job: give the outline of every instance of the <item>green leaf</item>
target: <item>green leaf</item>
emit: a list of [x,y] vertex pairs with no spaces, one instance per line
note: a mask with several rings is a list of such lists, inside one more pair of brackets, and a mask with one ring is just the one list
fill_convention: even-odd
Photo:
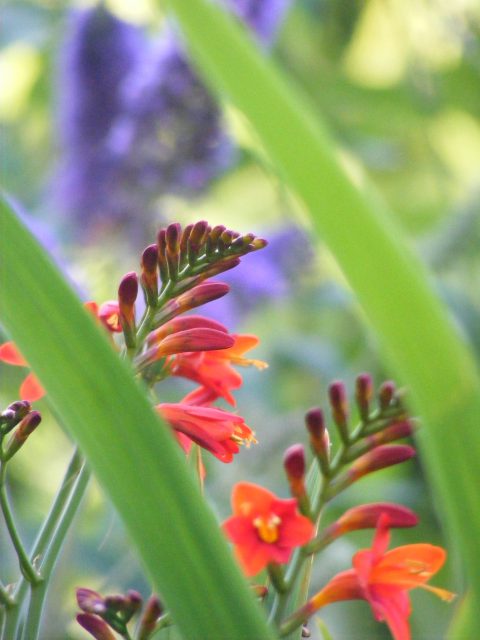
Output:
[[134,382],[132,370],[127,362],[120,360],[103,334],[64,281],[56,268],[4,200],[0,202],[1,233],[0,238],[2,298],[1,320],[47,390],[48,398],[87,457],[93,471],[118,510],[139,552],[144,564],[184,637],[189,639],[224,638],[234,639],[273,638],[252,595],[230,556],[226,543],[212,514],[207,508],[187,469],[185,459],[166,426],[161,422],[148,401],[143,389]]
[[[387,359],[402,383],[406,383],[424,424],[418,440],[430,479],[439,501],[440,516],[447,526],[453,543],[460,553],[476,599],[480,602],[480,557],[477,550],[480,533],[480,511],[478,504],[480,445],[480,381],[470,350],[441,303],[423,263],[409,248],[393,217],[372,190],[355,186],[340,164],[333,144],[320,118],[305,99],[282,75],[269,58],[260,54],[239,26],[234,24],[218,6],[205,0],[169,0],[168,4],[176,15],[194,55],[207,79],[222,96],[227,96],[249,121],[270,157],[305,208],[318,235],[326,242],[355,292],[369,322],[376,332]],[[470,637],[480,636],[480,621],[478,617],[476,632],[472,626]]]

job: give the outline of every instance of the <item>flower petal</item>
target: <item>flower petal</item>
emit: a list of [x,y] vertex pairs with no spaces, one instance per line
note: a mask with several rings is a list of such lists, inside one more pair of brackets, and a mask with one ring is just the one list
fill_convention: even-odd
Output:
[[248,517],[254,517],[255,514],[262,513],[269,513],[272,502],[276,500],[276,496],[269,491],[255,484],[246,482],[235,484],[232,494],[232,504],[234,515],[238,515]]
[[373,568],[369,581],[373,583],[392,584],[407,589],[422,585],[430,579],[444,564],[447,555],[443,548],[428,544],[413,544],[399,547],[387,552]]
[[376,587],[371,593],[369,600],[376,619],[380,621],[385,620],[392,634],[394,640],[410,640],[411,636],[408,620],[411,609],[407,593],[404,590],[391,588]]
[[278,542],[279,546],[284,547],[284,546],[291,547],[301,546],[311,540],[315,534],[315,527],[310,519],[297,513],[294,517],[287,520],[282,521],[282,525],[280,531],[280,537]]
[[0,345],[0,360],[8,364],[19,366],[29,366],[13,342],[7,342]]
[[33,373],[29,373],[22,383],[20,389],[20,396],[22,400],[26,400],[30,402],[34,402],[38,400],[43,397],[47,393],[43,387],[40,383],[37,377]]

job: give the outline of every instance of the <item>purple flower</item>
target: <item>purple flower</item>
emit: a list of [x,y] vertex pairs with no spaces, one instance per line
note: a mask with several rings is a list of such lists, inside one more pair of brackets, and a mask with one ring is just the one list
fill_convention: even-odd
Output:
[[266,46],[270,46],[274,41],[290,7],[292,0],[221,0],[221,2],[242,20],[256,35],[260,43]]
[[299,277],[309,270],[314,254],[309,236],[301,227],[290,225],[274,233],[262,233],[268,240],[268,245],[261,251],[252,254],[237,268],[222,275],[222,280],[229,284],[231,288],[228,296],[209,304],[205,312],[229,327],[234,327],[261,304],[286,298],[293,290]]
[[[121,223],[138,223],[139,218],[150,218],[160,196],[170,193],[190,196],[201,192],[210,182],[233,164],[236,156],[234,145],[226,132],[218,104],[190,65],[180,35],[172,24],[168,24],[157,42],[152,47],[135,28],[114,17],[103,7],[74,14],[70,38],[65,48],[62,78],[62,122],[63,160],[57,180],[56,191],[62,214],[82,225],[82,230],[93,232]],[[263,47],[271,45],[291,0],[219,0],[252,29]]]

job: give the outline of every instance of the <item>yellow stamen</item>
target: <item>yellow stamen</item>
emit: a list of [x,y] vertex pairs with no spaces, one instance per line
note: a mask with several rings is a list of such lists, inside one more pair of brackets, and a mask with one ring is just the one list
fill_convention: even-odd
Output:
[[258,534],[261,540],[270,544],[275,543],[279,537],[279,526],[281,523],[281,519],[276,514],[272,514],[267,518],[259,516],[253,520],[254,527],[258,530]]
[[260,360],[254,359],[248,359],[241,356],[236,356],[232,355],[228,357],[232,364],[233,363],[239,366],[254,366],[260,370],[268,368],[268,363]]

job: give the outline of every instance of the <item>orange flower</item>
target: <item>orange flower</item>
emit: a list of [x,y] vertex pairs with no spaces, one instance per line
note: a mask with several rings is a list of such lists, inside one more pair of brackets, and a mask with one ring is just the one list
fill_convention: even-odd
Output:
[[389,528],[390,520],[388,515],[383,514],[379,521],[371,549],[361,550],[353,556],[353,568],[338,574],[298,612],[294,614],[295,618],[307,618],[320,608],[333,602],[352,599],[363,599],[369,602],[376,620],[386,622],[395,640],[410,640],[410,630],[408,620],[411,611],[408,590],[419,587],[428,590],[446,601],[451,601],[455,595],[446,590],[429,586],[425,583],[443,566],[447,555],[443,548],[427,544],[415,544],[403,546],[387,551],[390,537]]
[[215,408],[191,405],[186,402],[178,403],[164,403],[157,405],[156,409],[177,433],[179,441],[184,450],[188,453],[192,441],[209,451],[224,463],[232,462],[234,454],[240,451],[240,445],[245,443],[248,447],[252,442],[256,442],[253,432],[245,423],[243,418],[234,414]]
[[[100,320],[107,329],[111,332],[121,331],[118,318],[118,304],[114,302],[108,302],[98,307],[97,303],[91,301],[84,303],[84,307]],[[29,373],[21,384],[19,392],[21,399],[31,402],[39,400],[47,393],[34,373]],[[0,361],[17,366],[28,367],[29,365],[13,342],[7,342],[0,345]]]
[[[21,399],[31,402],[37,401],[45,395],[45,391],[38,379],[33,373],[29,373],[23,381],[20,387],[19,394]],[[16,366],[28,367],[28,364],[16,347],[13,342],[7,342],[0,345],[0,361]]]
[[176,355],[172,360],[172,375],[180,376],[194,381],[214,392],[217,397],[222,397],[233,406],[237,405],[230,391],[240,387],[242,383],[242,376],[230,365],[248,366],[253,365],[260,369],[267,367],[266,363],[259,360],[244,358],[243,354],[256,346],[259,341],[257,337],[252,335],[239,335],[231,334],[235,341],[232,347],[209,352],[190,352]]
[[283,500],[267,490],[257,485],[249,483],[238,483],[234,488],[232,495],[233,515],[223,523],[223,530],[235,546],[235,552],[238,560],[247,576],[254,576],[271,563],[287,563],[291,556],[293,549],[306,543],[314,536],[315,530],[313,523],[306,517],[298,513],[296,498]]

